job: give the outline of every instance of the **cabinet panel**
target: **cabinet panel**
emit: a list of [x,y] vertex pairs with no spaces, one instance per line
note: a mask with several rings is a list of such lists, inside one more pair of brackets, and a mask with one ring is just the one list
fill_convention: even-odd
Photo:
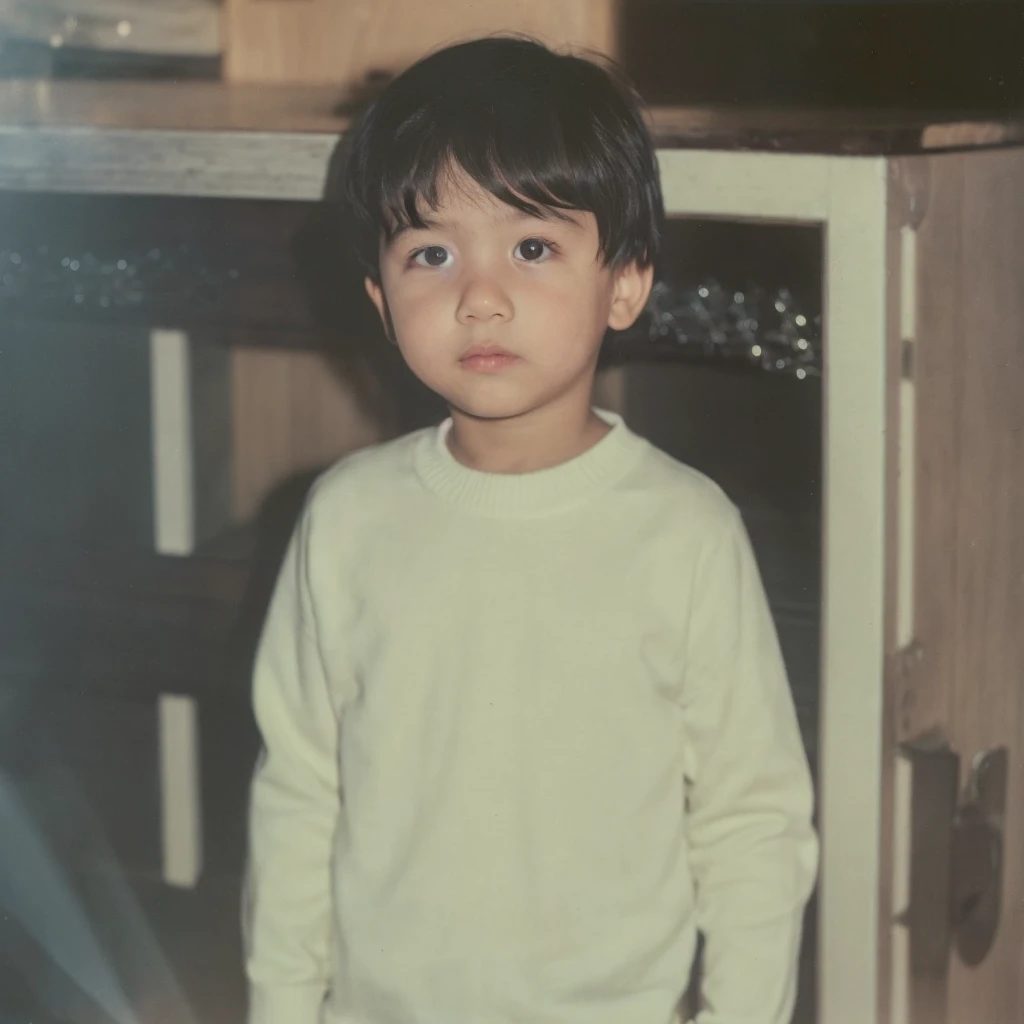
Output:
[[963,376],[958,483],[956,491],[956,577],[950,708],[950,740],[960,755],[963,784],[978,753],[1003,745],[1009,750],[1010,773],[1004,836],[1001,920],[996,945],[980,967],[968,968],[955,953],[951,970],[949,1022],[963,1024],[987,1018],[1013,1020],[1024,1005],[1024,744],[1024,702],[1020,672],[1024,659],[1024,443],[1024,350],[1020,341],[1024,315],[1024,157],[1020,151],[979,153],[964,161],[962,281],[963,334],[947,373]]
[[[1020,334],[1024,318],[1024,198],[1024,153],[1007,150],[964,155],[952,154],[901,161],[897,169],[917,211],[916,332],[905,372],[913,382],[914,431],[912,536],[901,541],[913,544],[912,645],[896,652],[890,677],[895,741],[951,755],[951,799],[961,814],[974,798],[969,787],[982,755],[1002,749],[1007,753],[1006,812],[993,818],[995,871],[979,875],[975,906],[996,898],[999,922],[991,948],[981,954],[965,944],[954,913],[969,905],[951,900],[970,865],[953,842],[949,814],[932,822],[928,840],[910,845],[902,888],[909,888],[909,952],[894,963],[896,995],[893,1024],[971,1024],[980,1019],[1017,1020],[1024,1001],[1024,817],[1020,811],[1024,780],[1024,705],[1019,670],[1024,658],[1024,529],[1021,525],[1024,494],[1024,409],[1020,402],[1024,371]],[[929,809],[915,802],[920,780],[916,774],[896,807],[895,840],[914,836],[909,826]],[[945,934],[925,934],[919,923],[925,900],[951,907],[937,916]],[[913,882],[937,863],[944,865],[932,890],[921,897]],[[901,561],[898,544],[891,559]]]
[[611,53],[615,48],[615,0],[461,0],[431,5],[418,0],[387,0],[383,2],[324,0],[291,3],[280,0],[227,0],[224,25],[225,77],[234,81],[270,81],[359,83],[373,70],[399,71],[434,47],[453,41],[501,31],[526,32],[557,46],[570,43]]

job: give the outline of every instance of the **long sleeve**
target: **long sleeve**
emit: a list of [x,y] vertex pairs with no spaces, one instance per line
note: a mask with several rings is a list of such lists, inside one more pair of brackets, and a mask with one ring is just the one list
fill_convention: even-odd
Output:
[[716,540],[709,543],[699,559],[689,629],[689,655],[684,688],[689,760],[687,768],[688,836],[697,891],[697,925],[706,938],[701,1006],[695,1024],[789,1024],[794,1007],[804,907],[813,889],[818,865],[818,841],[812,825],[813,787],[777,637],[749,539],[738,513],[733,508]]
[[245,963],[249,986],[249,1024],[318,1024],[331,973],[332,911],[330,868],[332,841],[341,799],[337,762],[338,712],[331,697],[319,643],[308,574],[310,521],[308,506],[288,548],[267,615],[257,653],[253,679],[253,707],[264,745],[253,779],[249,823],[249,854],[243,912]]

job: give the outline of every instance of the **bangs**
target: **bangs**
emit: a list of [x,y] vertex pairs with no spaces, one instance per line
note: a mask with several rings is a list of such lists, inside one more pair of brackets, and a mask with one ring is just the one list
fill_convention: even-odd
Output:
[[602,225],[600,213],[606,202],[592,181],[581,180],[556,123],[528,126],[525,118],[468,117],[464,110],[457,121],[446,126],[448,130],[419,130],[411,125],[399,132],[391,158],[381,174],[375,204],[383,215],[385,237],[389,242],[400,230],[425,228],[420,203],[436,211],[443,191],[454,186],[461,174],[504,204],[532,217],[570,220],[561,210],[595,212],[603,258],[609,262],[608,242],[611,225]]

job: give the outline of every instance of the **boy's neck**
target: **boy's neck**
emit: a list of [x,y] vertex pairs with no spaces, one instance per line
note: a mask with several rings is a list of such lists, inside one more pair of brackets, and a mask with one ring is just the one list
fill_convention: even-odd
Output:
[[447,439],[447,446],[453,457],[464,466],[482,472],[512,474],[532,472],[562,464],[583,454],[604,437],[613,428],[587,407],[571,416],[560,410],[507,419],[480,419],[469,417],[455,409],[451,409],[453,424]]

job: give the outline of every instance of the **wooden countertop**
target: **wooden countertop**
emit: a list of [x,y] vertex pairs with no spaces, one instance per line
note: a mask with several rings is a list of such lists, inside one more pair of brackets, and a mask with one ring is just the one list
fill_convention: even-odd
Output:
[[[0,189],[306,200],[322,198],[332,152],[351,119],[338,111],[341,90],[324,86],[231,85],[215,82],[105,82],[0,80]],[[651,127],[659,147],[722,150],[749,150],[854,156],[889,155],[1024,144],[1024,110],[1017,119],[998,119],[965,113],[660,107],[651,110]]]

